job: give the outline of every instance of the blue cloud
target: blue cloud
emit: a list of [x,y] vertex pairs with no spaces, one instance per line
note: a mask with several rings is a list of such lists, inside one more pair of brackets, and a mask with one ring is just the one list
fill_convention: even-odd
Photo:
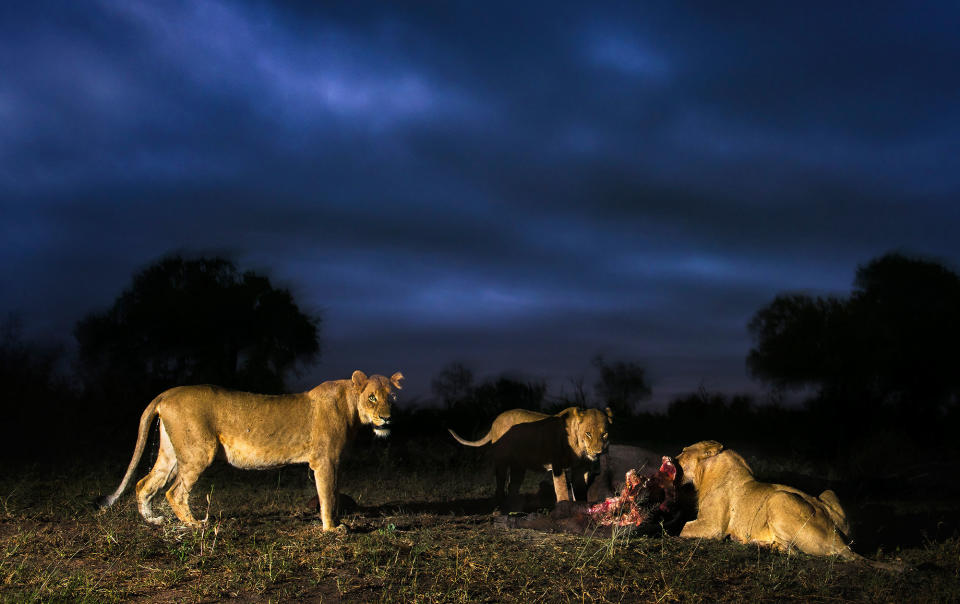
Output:
[[83,313],[110,303],[136,270],[170,250],[226,253],[292,287],[305,307],[328,313],[327,352],[320,373],[349,371],[353,365],[409,363],[426,375],[453,359],[468,359],[489,371],[515,367],[562,383],[600,352],[640,358],[669,388],[696,387],[703,378],[728,387],[751,387],[742,370],[750,314],[781,290],[844,291],[856,265],[890,249],[905,249],[957,262],[960,252],[956,237],[960,117],[955,67],[960,57],[955,7],[839,6],[744,4],[583,6],[527,3],[450,5],[438,10],[382,5],[203,1],[159,3],[106,0],[90,4],[53,2],[9,3],[0,8],[0,233],[0,309],[25,309],[28,329],[63,339]]

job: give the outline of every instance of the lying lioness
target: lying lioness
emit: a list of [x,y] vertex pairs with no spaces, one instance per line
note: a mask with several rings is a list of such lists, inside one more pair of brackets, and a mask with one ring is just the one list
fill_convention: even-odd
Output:
[[826,489],[817,499],[793,487],[756,481],[746,460],[732,450],[725,450],[719,442],[708,440],[686,447],[676,459],[681,469],[683,483],[692,483],[697,492],[698,510],[697,520],[686,523],[680,533],[681,537],[721,539],[728,536],[742,543],[753,543],[784,551],[795,549],[814,555],[837,555],[848,560],[864,561],[878,567],[899,570],[896,566],[866,560],[851,550],[845,539],[849,526],[842,508],[834,492]]
[[509,495],[513,498],[517,496],[526,470],[552,470],[557,502],[570,500],[570,489],[564,471],[580,459],[594,460],[606,449],[608,442],[608,425],[613,415],[609,407],[604,411],[571,407],[552,416],[534,411],[516,409],[504,412],[495,418],[487,435],[476,441],[467,441],[450,429],[451,435],[463,445],[478,447],[491,443],[496,472],[496,502],[503,502],[508,468],[510,472]]
[[160,417],[159,449],[153,470],[136,484],[136,495],[139,512],[148,523],[159,524],[164,520],[152,512],[151,501],[166,484],[174,482],[165,495],[175,514],[185,525],[196,526],[200,524],[192,515],[188,502],[190,491],[200,475],[219,454],[237,468],[261,469],[306,462],[314,472],[324,531],[334,530],[338,472],[341,453],[362,424],[371,425],[378,436],[388,435],[394,388],[399,389],[403,375],[398,372],[389,378],[379,375],[367,376],[358,370],[347,380],[327,381],[305,393],[270,396],[233,391],[209,385],[171,388],[157,396],[143,412],[133,458],[121,483],[115,492],[99,501],[102,508],[112,505],[127,487],[144,451],[149,430],[156,416]]

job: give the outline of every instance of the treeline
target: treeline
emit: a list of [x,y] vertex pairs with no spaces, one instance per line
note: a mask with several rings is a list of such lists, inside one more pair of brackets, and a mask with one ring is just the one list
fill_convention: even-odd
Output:
[[[960,407],[951,405],[924,426],[901,418],[911,410],[899,406],[877,405],[867,417],[852,417],[846,408],[816,393],[800,406],[788,406],[766,399],[759,401],[748,395],[730,395],[702,390],[675,398],[663,410],[650,410],[643,405],[645,389],[637,389],[642,371],[637,364],[616,362],[621,368],[632,366],[636,371],[601,371],[606,362],[599,359],[597,382],[585,386],[582,380],[571,380],[573,386],[557,396],[550,393],[543,381],[507,374],[477,381],[469,368],[457,362],[444,368],[433,380],[434,401],[421,405],[399,404],[394,408],[395,426],[391,439],[449,439],[448,427],[471,439],[484,435],[497,413],[519,407],[553,413],[569,406],[616,407],[612,429],[613,442],[639,445],[668,453],[680,446],[708,438],[742,446],[749,445],[768,452],[813,459],[850,458],[874,458],[878,447],[893,449],[889,453],[906,457],[921,456],[932,448],[955,447],[955,435],[960,427]],[[8,318],[0,334],[0,379],[5,385],[5,421],[0,424],[0,447],[6,460],[39,461],[66,453],[87,457],[127,455],[132,446],[137,418],[149,397],[131,401],[107,401],[56,371],[62,353],[23,342],[16,321]],[[632,398],[609,398],[609,392],[633,392]]]
[[[785,405],[774,396],[756,397],[746,394],[731,394],[701,390],[674,398],[664,409],[651,409],[641,405],[615,413],[611,431],[612,442],[637,445],[666,453],[676,452],[680,447],[705,439],[714,439],[739,448],[810,460],[845,459],[845,469],[881,470],[876,464],[909,465],[929,455],[960,455],[960,445],[955,436],[960,428],[960,406],[951,404],[926,424],[902,420],[909,408],[878,404],[867,416],[854,416],[846,407],[819,394],[812,395],[800,404]],[[448,438],[447,427],[468,438],[480,438],[486,433],[493,418],[502,411],[518,407],[553,413],[569,406],[610,407],[608,399],[595,396],[578,397],[548,395],[542,382],[524,380],[515,376],[504,375],[489,379],[468,390],[462,400],[477,402],[476,406],[467,405],[402,407],[395,411],[394,438]]]
[[[447,438],[447,427],[469,438],[483,435],[498,412],[519,407],[551,413],[569,406],[611,407],[614,411],[613,438],[621,443],[682,445],[706,438],[773,448],[810,457],[850,456],[884,442],[902,456],[955,445],[960,411],[960,277],[940,263],[890,253],[858,268],[850,296],[825,298],[785,292],[757,312],[747,326],[755,342],[745,360],[754,377],[770,386],[771,397],[760,402],[745,396],[702,391],[679,397],[661,411],[644,406],[652,391],[642,365],[629,360],[592,359],[593,382],[575,376],[560,393],[549,393],[545,382],[509,373],[479,381],[464,363],[450,363],[432,381],[433,405],[397,406],[395,438]],[[147,402],[164,389],[183,384],[210,383],[257,392],[285,392],[285,377],[319,358],[321,321],[302,312],[288,290],[275,288],[265,276],[240,271],[228,260],[170,256],[138,273],[109,309],[82,318],[74,332],[79,351],[71,366],[62,351],[25,341],[21,323],[12,315],[0,325],[0,377],[4,421],[0,422],[0,454],[5,459],[35,460],[67,450],[90,456],[129,450],[140,413]],[[777,405],[778,393],[799,388],[810,394],[800,406]]]

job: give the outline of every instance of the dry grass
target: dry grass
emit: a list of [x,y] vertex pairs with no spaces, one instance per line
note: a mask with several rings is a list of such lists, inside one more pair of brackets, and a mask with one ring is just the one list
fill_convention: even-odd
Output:
[[[85,466],[56,472],[37,468],[7,469],[0,484],[0,596],[5,601],[142,602],[277,601],[531,602],[544,601],[647,601],[651,602],[749,600],[957,601],[960,597],[960,543],[953,537],[893,553],[916,569],[899,576],[834,560],[779,554],[727,542],[688,541],[673,537],[632,537],[622,534],[602,539],[501,528],[481,499],[491,495],[494,478],[480,457],[443,445],[396,444],[359,448],[345,469],[343,491],[353,496],[362,507],[342,517],[351,530],[347,535],[326,534],[306,505],[314,491],[306,469],[299,466],[271,472],[240,472],[224,467],[212,468],[194,491],[194,512],[210,513],[210,523],[202,530],[182,530],[173,523],[157,529],[142,522],[129,493],[106,513],[95,513],[88,504],[96,495],[114,489],[125,459],[106,467]],[[165,502],[157,508],[169,515]],[[525,490],[536,490],[532,479]]]

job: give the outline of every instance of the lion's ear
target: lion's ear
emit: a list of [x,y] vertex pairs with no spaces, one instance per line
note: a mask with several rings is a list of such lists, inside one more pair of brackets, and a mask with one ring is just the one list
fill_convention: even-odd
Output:
[[390,380],[394,387],[398,389],[402,389],[401,381],[405,379],[402,373],[398,371],[391,376]]
[[722,444],[716,441],[710,440],[706,441],[703,441],[702,445],[703,449],[703,457],[711,457],[719,454],[724,448]]
[[360,370],[356,370],[352,375],[352,381],[355,387],[360,390],[367,384],[368,378],[366,374]]
[[612,410],[609,406],[605,408],[605,412],[608,419],[608,423],[613,423],[613,412]]

